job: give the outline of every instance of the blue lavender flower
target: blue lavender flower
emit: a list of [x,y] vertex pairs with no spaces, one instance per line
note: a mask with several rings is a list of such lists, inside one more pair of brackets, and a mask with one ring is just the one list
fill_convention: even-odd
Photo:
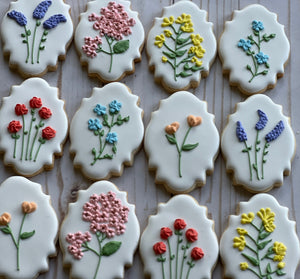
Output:
[[285,127],[284,128],[284,124],[283,121],[279,121],[278,123],[272,131],[268,133],[265,137],[265,139],[268,143],[277,139],[281,134]]
[[33,18],[40,20],[40,19],[44,18],[45,15],[49,7],[52,3],[52,1],[44,1],[39,4],[38,5],[35,9],[33,13]]
[[46,29],[51,29],[55,28],[58,24],[62,22],[66,22],[67,20],[64,15],[61,14],[57,14],[52,16],[43,23],[43,27]]
[[119,112],[122,106],[122,104],[115,100],[113,100],[109,105],[109,109],[111,113],[115,114]]
[[106,142],[110,143],[111,144],[112,144],[118,141],[117,133],[113,132],[109,132],[106,137]]
[[257,110],[257,112],[259,116],[259,120],[256,124],[255,129],[259,131],[260,130],[264,129],[264,128],[266,125],[268,121],[267,115],[262,111],[261,110]]
[[95,108],[92,110],[99,116],[101,116],[106,114],[106,107],[101,105],[102,104],[97,104]]
[[237,121],[236,134],[240,142],[243,142],[247,140],[247,135],[244,128],[243,127],[240,121]]
[[269,58],[269,56],[264,54],[263,52],[260,52],[256,54],[255,57],[258,63],[258,64],[262,64],[267,63],[267,62]]
[[88,124],[88,129],[94,131],[96,131],[102,128],[102,126],[99,120],[100,119],[89,119]]
[[261,21],[253,20],[252,23],[252,29],[256,31],[264,30],[264,27],[262,22]]
[[20,26],[25,26],[27,23],[27,19],[25,15],[20,12],[18,12],[14,10],[12,11],[7,14],[10,18],[15,20]]
[[240,39],[240,41],[238,43],[238,47],[244,48],[243,49],[244,51],[248,51],[251,47],[252,45],[250,40]]

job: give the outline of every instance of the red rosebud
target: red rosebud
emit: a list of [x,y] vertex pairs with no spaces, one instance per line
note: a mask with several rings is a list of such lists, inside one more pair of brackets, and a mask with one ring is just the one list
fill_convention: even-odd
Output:
[[175,230],[181,230],[185,228],[186,226],[186,222],[182,219],[176,219],[174,223],[174,226]]
[[187,230],[185,235],[186,235],[187,240],[190,242],[195,242],[198,238],[198,233],[195,229],[191,228]]
[[51,117],[52,116],[52,112],[49,108],[45,107],[42,107],[39,111],[39,116],[44,119],[47,119]]
[[47,140],[49,140],[55,137],[56,133],[56,131],[52,128],[49,126],[45,128],[42,131],[42,137]]
[[42,106],[42,102],[41,98],[35,97],[33,97],[29,102],[31,108],[40,108]]
[[193,260],[199,260],[203,258],[204,257],[204,253],[202,249],[198,247],[194,247],[191,252],[191,256]]
[[18,121],[13,120],[13,121],[10,122],[7,128],[10,133],[17,133],[22,127],[21,123]]
[[156,255],[160,255],[166,252],[166,245],[162,242],[157,242],[157,243],[153,245],[153,249]]
[[163,239],[167,239],[171,236],[172,236],[173,233],[171,229],[167,227],[163,227],[162,229],[161,227],[160,233],[160,237]]
[[15,107],[15,111],[16,115],[20,116],[22,115],[26,115],[28,112],[28,110],[26,106],[24,105],[26,104],[17,104]]

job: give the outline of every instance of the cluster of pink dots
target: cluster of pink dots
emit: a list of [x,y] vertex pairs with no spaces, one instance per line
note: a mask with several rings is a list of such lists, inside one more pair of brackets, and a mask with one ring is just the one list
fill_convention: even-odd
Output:
[[73,234],[69,233],[66,238],[66,241],[72,245],[67,246],[69,247],[68,248],[69,253],[73,255],[75,259],[76,259],[80,260],[83,256],[83,252],[82,252],[81,248],[83,244],[90,241],[91,239],[91,234],[88,232],[83,233],[81,232],[77,232]]

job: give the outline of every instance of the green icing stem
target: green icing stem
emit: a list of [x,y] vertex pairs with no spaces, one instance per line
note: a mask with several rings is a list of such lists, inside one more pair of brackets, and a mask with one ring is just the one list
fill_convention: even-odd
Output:
[[25,122],[24,115],[22,115],[23,125],[22,141],[22,147],[20,160],[22,161],[23,160],[23,156],[24,146],[25,134],[27,134],[27,132],[25,130]]
[[30,54],[30,49],[28,39],[29,41],[28,35],[28,31],[26,27],[26,24],[24,27],[25,31],[25,35],[27,48],[27,54],[26,61],[24,62],[28,63],[29,58]]
[[248,155],[249,170],[250,172],[250,181],[252,181],[252,166],[251,162],[250,151],[248,146],[246,140],[244,142],[246,149],[246,151]]

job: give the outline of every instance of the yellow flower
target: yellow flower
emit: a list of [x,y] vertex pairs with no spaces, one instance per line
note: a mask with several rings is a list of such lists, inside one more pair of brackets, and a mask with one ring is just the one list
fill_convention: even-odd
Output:
[[191,46],[188,52],[190,54],[191,53],[195,53],[195,47],[193,46],[192,48]]
[[273,261],[280,262],[284,259],[284,256],[276,255],[273,257]]
[[242,228],[237,228],[237,231],[239,235],[247,235],[248,233],[248,231]]
[[248,224],[252,222],[255,216],[253,212],[251,212],[247,214],[243,213],[241,217],[241,223],[244,224]]
[[164,33],[166,37],[171,37],[172,36],[172,32],[168,29],[166,29],[165,28]]
[[191,21],[191,15],[190,15],[183,13],[182,15],[177,18],[175,22],[179,24],[188,23],[192,22]]
[[199,44],[203,42],[203,37],[202,37],[198,34],[194,35],[196,34],[191,34],[190,36],[192,41],[195,46],[201,45]]
[[162,59],[161,59],[163,63],[166,63],[168,61],[167,57],[163,56],[162,55]]
[[240,269],[243,271],[247,270],[248,268],[249,267],[247,262],[241,262],[240,265]]
[[205,49],[201,48],[203,47],[199,45],[200,46],[195,47],[195,53],[198,58],[203,58],[205,51],[206,53]]
[[156,41],[153,43],[156,45],[160,48],[162,47],[164,42],[165,42],[165,38],[164,34],[160,34],[162,35],[157,35],[155,38]]
[[273,222],[274,222],[275,217],[275,213],[270,210],[272,209],[268,208],[264,209],[265,208],[261,208],[259,212],[257,212],[257,215],[262,221],[266,231],[269,232],[273,232],[276,227]]
[[235,237],[233,241],[234,242],[233,246],[234,248],[238,248],[240,250],[238,251],[243,251],[246,245],[245,237],[243,236],[239,236],[241,237]]
[[285,266],[285,262],[279,262],[277,266],[279,270],[280,269],[283,269]]
[[160,25],[163,27],[169,26],[173,24],[174,20],[174,17],[172,16],[168,17],[170,18],[166,17],[163,19],[163,23]]
[[181,30],[185,32],[190,33],[194,32],[193,24],[192,22],[189,22],[185,23],[182,27],[181,25]]
[[202,61],[198,60],[195,56],[191,59],[191,62],[196,64],[197,67],[200,67],[202,65]]
[[284,257],[286,254],[287,247],[283,244],[284,243],[278,242],[276,241],[273,246],[273,252],[276,253],[276,257],[275,255],[273,259],[275,261],[282,261]]

